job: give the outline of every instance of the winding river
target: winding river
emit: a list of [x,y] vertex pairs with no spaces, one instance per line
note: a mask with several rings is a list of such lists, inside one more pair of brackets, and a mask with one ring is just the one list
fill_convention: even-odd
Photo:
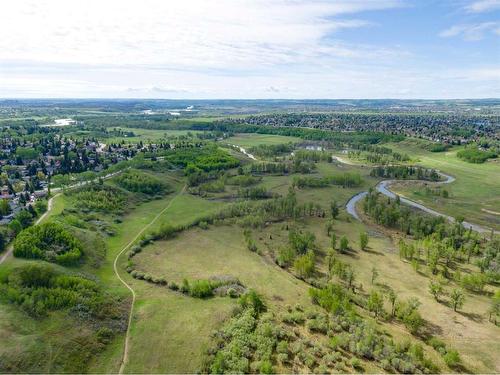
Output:
[[[418,182],[422,180],[383,180],[376,185],[376,190],[381,193],[390,198],[395,198],[399,196],[401,202],[435,216],[440,216],[445,218],[451,222],[456,222],[454,217],[441,213],[397,194],[390,190],[390,185],[399,181],[413,181]],[[366,191],[357,194],[350,198],[346,205],[347,212],[357,220],[361,221],[356,209],[356,204],[369,193]],[[469,229],[469,228],[480,233],[490,233],[491,229],[465,221],[461,222],[465,228]],[[435,182],[435,184],[448,184],[456,180],[454,177],[438,171],[436,172],[445,179],[442,181]],[[336,158],[337,160],[341,162],[340,158]],[[499,231],[495,231],[496,234],[500,233]]]
[[[390,190],[390,185],[399,181],[411,181],[420,182],[423,180],[392,180],[383,180],[376,185],[376,190],[388,197],[393,199],[399,196],[401,202],[410,206],[421,210],[431,215],[444,217],[451,222],[456,222],[454,217],[441,213],[397,194]],[[356,194],[350,198],[346,205],[346,211],[357,220],[362,221],[356,209],[356,204],[369,193],[365,191]],[[490,233],[492,229],[465,221],[461,222],[465,228],[469,229],[469,228],[480,233]],[[436,170],[436,172],[445,180],[434,182],[436,184],[448,184],[455,181],[455,177],[446,174]],[[237,145],[229,144],[233,147],[236,148],[252,160],[258,160],[255,156],[247,152],[245,148]],[[340,163],[348,165],[358,165],[338,156],[332,155],[331,157]],[[500,231],[494,231],[495,234],[500,234]]]

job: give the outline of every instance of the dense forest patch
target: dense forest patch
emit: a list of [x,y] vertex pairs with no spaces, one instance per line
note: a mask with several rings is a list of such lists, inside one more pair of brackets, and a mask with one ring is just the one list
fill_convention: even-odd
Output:
[[170,191],[170,187],[166,183],[155,177],[151,175],[141,172],[134,170],[130,170],[121,174],[115,178],[115,180],[119,186],[129,191],[133,192],[140,193],[151,196],[155,195],[164,194],[169,191]]
[[126,194],[122,191],[116,188],[106,185],[93,183],[74,191],[69,191],[65,193],[73,197],[74,197],[75,207],[85,210],[107,212],[122,212],[124,209],[126,198]]
[[22,231],[16,238],[14,244],[14,256],[23,258],[40,259],[65,265],[73,265],[77,263],[82,255],[82,247],[80,242],[68,231],[60,224],[54,223],[46,223],[44,224],[30,227]]

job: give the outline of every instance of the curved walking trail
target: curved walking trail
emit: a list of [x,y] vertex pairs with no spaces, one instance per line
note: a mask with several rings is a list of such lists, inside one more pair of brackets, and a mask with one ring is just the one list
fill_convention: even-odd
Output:
[[[451,222],[455,222],[455,220],[452,216],[441,213],[409,199],[397,194],[390,190],[390,185],[396,182],[403,181],[422,181],[420,180],[383,180],[376,185],[376,190],[381,193],[390,198],[394,198],[399,197],[401,202],[435,216],[440,216],[445,218]],[[356,204],[369,193],[365,191],[357,194],[350,198],[346,205],[346,209],[349,214],[358,220],[361,221],[356,209]],[[465,228],[474,230],[480,233],[490,233],[491,229],[472,223],[463,220],[462,224]],[[448,184],[456,180],[454,177],[443,173],[439,171],[437,173],[446,180],[434,182],[437,184]],[[339,162],[343,162],[340,158],[336,158]],[[499,231],[494,231],[496,234],[500,233]]]
[[123,253],[149,228],[153,225],[164,212],[168,210],[177,197],[185,191],[186,187],[185,185],[178,194],[169,201],[169,202],[147,225],[143,227],[131,241],[124,247],[121,250],[116,256],[114,260],[113,265],[114,272],[121,283],[131,292],[132,296],[132,300],[129,313],[129,317],[127,325],[123,355],[119,371],[119,374],[123,374],[126,365],[128,361],[129,340],[133,311],[136,298],[136,294],[134,290],[120,275],[118,269],[118,260]]

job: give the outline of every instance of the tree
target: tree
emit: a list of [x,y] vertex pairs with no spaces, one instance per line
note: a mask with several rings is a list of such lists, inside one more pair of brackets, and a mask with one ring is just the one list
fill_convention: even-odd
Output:
[[1,199],[0,202],[0,215],[3,216],[8,215],[11,211],[11,209],[9,203],[7,199]]
[[7,234],[5,230],[1,229],[0,232],[0,252],[4,250],[6,242]]
[[453,308],[456,313],[457,309],[462,307],[465,301],[465,296],[462,290],[458,289],[454,289],[452,292],[450,297]]
[[332,249],[334,249],[335,251],[337,244],[337,237],[335,233],[332,233],[331,237],[331,241]]
[[374,290],[372,290],[368,298],[367,304],[368,310],[374,313],[375,317],[377,317],[383,310],[383,295],[378,292]]
[[368,239],[368,234],[365,232],[361,232],[360,235],[360,246],[361,250],[365,250],[368,244],[369,238]]
[[340,244],[340,251],[343,252],[347,251],[349,247],[349,243],[347,238],[345,235],[341,237]]
[[439,302],[439,298],[440,296],[443,292],[443,287],[441,282],[437,280],[431,280],[429,283],[429,292],[434,296],[435,300]]
[[249,291],[242,295],[239,299],[239,304],[244,308],[253,308],[256,314],[266,311],[266,306],[261,297],[255,290],[249,290]]
[[492,317],[494,317],[493,323],[494,321],[495,325],[497,321],[496,319],[500,314],[500,290],[497,290],[492,298],[491,306],[489,312],[489,319],[490,323],[492,321]]
[[331,203],[330,207],[330,211],[332,219],[336,219],[338,217],[339,213],[339,208],[335,200],[334,199]]
[[395,308],[397,297],[397,295],[393,289],[389,289],[387,293],[388,300],[390,301],[391,305],[391,315],[394,316],[395,314]]
[[315,270],[315,258],[314,253],[311,249],[306,254],[297,258],[294,262],[294,267],[297,272],[300,276],[304,278],[312,276]]
[[374,267],[373,266],[371,271],[372,273],[371,279],[371,283],[374,284],[376,280],[379,275],[379,274],[378,270]]

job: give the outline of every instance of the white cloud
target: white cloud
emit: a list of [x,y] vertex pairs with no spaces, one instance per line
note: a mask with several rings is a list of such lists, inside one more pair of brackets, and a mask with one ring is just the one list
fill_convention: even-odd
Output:
[[[136,97],[173,98],[359,98],[461,96],[476,97],[498,92],[498,80],[490,81],[484,73],[456,72],[455,79],[441,80],[442,71],[417,66],[422,59],[399,47],[371,45],[367,43],[349,43],[338,38],[339,32],[359,28],[378,28],[382,26],[366,21],[364,12],[389,9],[405,5],[398,0],[88,0],[5,0],[0,5],[0,97]],[[474,35],[463,28],[446,32],[442,36]],[[489,25],[484,31],[475,31],[485,33],[496,30]],[[483,82],[477,86],[471,77]],[[462,82],[469,82],[465,89]]]
[[477,41],[483,39],[488,33],[492,33],[495,35],[500,36],[500,22],[482,22],[484,23],[473,24],[469,24],[455,25],[441,32],[439,35],[446,38],[449,37],[461,36],[464,40],[469,41]]
[[480,0],[478,1],[474,1],[466,6],[465,5],[465,10],[471,13],[480,13],[500,9],[500,0]]
[[[189,68],[236,68],[243,69],[287,63],[300,63],[321,53],[336,55],[337,48],[323,38],[340,29],[366,27],[371,24],[363,20],[342,17],[364,10],[386,9],[400,4],[395,0],[363,1],[293,1],[275,0],[271,1],[229,0],[208,1],[202,0],[163,1],[159,0],[126,1],[122,0],[95,0],[77,1],[55,0],[12,0],[3,5],[0,17],[0,60],[19,60],[45,62],[102,65],[150,65]],[[345,45],[338,53],[346,53]]]

